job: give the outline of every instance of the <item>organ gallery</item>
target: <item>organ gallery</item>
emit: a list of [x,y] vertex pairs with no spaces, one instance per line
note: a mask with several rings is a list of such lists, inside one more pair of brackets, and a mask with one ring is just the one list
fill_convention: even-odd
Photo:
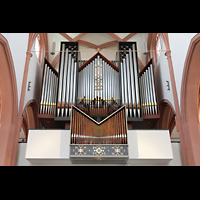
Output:
[[199,132],[200,128],[200,78],[199,73],[200,33],[142,33],[135,29],[135,33],[20,33],[8,33],[7,31],[0,33],[0,119],[0,166],[6,166],[71,165],[96,165],[112,165],[134,166],[138,165],[191,166],[200,166],[199,146],[200,142]]

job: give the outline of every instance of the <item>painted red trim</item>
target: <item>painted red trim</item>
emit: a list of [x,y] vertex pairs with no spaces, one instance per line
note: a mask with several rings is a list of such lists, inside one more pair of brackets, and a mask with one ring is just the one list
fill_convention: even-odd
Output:
[[138,33],[131,33],[128,35],[123,39],[121,40],[125,42],[127,41],[137,34]]
[[96,49],[98,48],[98,46],[92,43],[82,40],[81,40],[76,41],[80,43],[79,44],[83,45]]
[[73,40],[70,36],[65,33],[58,33],[67,39],[68,41],[72,42]]
[[109,41],[111,42],[107,42],[102,44],[97,47],[98,48],[100,49],[112,46],[117,45],[118,45],[118,41]]
[[114,33],[106,33],[109,35],[119,42],[123,41],[122,40],[121,38]]
[[97,53],[93,56],[79,68],[78,71],[79,72],[82,70],[92,61],[99,55],[100,57],[101,58],[106,61],[109,65],[112,65],[110,66],[118,72],[119,72],[118,66],[117,68],[111,61],[110,61],[99,52]]
[[81,33],[74,38],[73,39],[74,42],[76,42],[84,36],[88,34],[89,33]]
[[0,66],[1,70],[0,78],[1,82],[1,111],[2,117],[1,115],[0,130],[0,165],[12,165],[13,148],[16,143],[15,136],[15,134],[17,122],[18,116],[17,118],[18,110],[18,102],[17,85],[14,65],[11,52],[8,41],[7,40],[4,36],[0,34],[0,44],[1,48],[0,61],[2,65]]
[[181,94],[181,105],[182,135],[184,143],[184,149],[183,149],[185,154],[186,160],[184,160],[185,165],[200,166],[200,136],[199,134],[200,130],[200,126],[198,116],[198,110],[199,88],[200,70],[199,66],[200,58],[199,56],[200,52],[200,34],[196,34],[192,39],[189,46],[185,61],[183,73],[182,77]]

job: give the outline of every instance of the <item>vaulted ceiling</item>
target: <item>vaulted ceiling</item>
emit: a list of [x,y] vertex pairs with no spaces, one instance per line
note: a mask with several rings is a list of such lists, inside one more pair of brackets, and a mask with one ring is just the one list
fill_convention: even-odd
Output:
[[68,41],[79,42],[79,46],[80,54],[82,60],[87,60],[99,51],[106,57],[110,60],[115,60],[116,56],[116,53],[118,49],[118,42],[125,41],[136,41],[137,43],[138,48],[139,52],[138,53],[138,57],[142,65],[146,65],[146,56],[142,54],[142,43],[145,39],[146,43],[148,39],[148,33],[49,33],[47,34],[48,42],[48,46],[50,53],[52,49],[52,44],[54,40],[56,43],[56,51],[55,55],[51,55],[49,52],[49,60],[56,68],[58,61],[61,41]]

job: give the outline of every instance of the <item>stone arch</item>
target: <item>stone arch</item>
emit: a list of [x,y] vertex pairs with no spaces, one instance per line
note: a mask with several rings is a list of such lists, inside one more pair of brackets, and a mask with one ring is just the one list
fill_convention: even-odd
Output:
[[31,129],[39,129],[39,121],[37,116],[38,112],[38,108],[37,104],[35,100],[30,100],[26,105],[25,107],[22,116],[23,114],[22,128],[24,129],[25,139],[29,138],[28,137],[28,130]]
[[15,135],[15,131],[17,119],[18,109],[18,104],[17,87],[15,71],[12,57],[9,45],[7,40],[0,33],[0,72],[1,70],[0,76],[0,80],[1,86],[0,90],[1,96],[1,101],[0,103],[1,107],[1,111],[0,116],[1,114],[0,129],[0,165],[9,165],[11,164],[11,160],[14,140]]
[[187,165],[200,165],[200,127],[198,115],[199,115],[198,111],[199,101],[199,90],[200,68],[200,34],[197,34],[191,41],[188,50],[185,62],[182,79],[181,92],[181,115],[183,131],[184,141],[186,147]]
[[174,109],[172,103],[165,99],[161,101],[159,107],[160,105],[160,114],[161,118],[159,120],[157,124],[157,128],[160,129],[169,129],[170,134],[170,136],[176,124],[176,120],[175,119],[176,113]]

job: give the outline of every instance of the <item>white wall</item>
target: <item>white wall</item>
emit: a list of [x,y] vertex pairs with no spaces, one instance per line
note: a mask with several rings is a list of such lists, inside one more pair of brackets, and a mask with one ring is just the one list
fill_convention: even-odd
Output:
[[[30,59],[28,75],[27,79],[26,90],[24,103],[24,107],[31,99],[35,99],[37,103],[39,103],[40,91],[42,76],[43,68],[43,64],[41,67],[41,64],[39,62],[35,52],[32,52],[32,56],[33,55]],[[30,87],[30,91],[28,91],[28,86],[29,82],[31,82]],[[34,50],[34,46],[33,44],[32,51]]]
[[197,34],[195,33],[168,33],[171,52],[172,61],[174,70],[175,79],[179,104],[180,105],[181,86],[183,70],[188,49],[190,43],[192,38]]
[[[161,52],[154,70],[155,72],[156,84],[158,96],[158,100],[160,104],[161,100],[165,99],[169,101],[170,101],[174,108],[175,109],[173,96],[171,82],[170,74],[169,70],[167,57],[163,54],[165,54],[165,51],[161,51]],[[161,37],[161,42],[162,50],[166,50],[165,44],[164,43]],[[168,90],[167,83],[166,81],[169,81],[169,84],[170,90]]]
[[17,83],[18,101],[18,108],[19,106],[20,99],[22,84],[24,71],[26,56],[26,52],[27,50],[29,33],[1,33],[7,40],[9,44],[12,56],[15,69],[16,79]]

